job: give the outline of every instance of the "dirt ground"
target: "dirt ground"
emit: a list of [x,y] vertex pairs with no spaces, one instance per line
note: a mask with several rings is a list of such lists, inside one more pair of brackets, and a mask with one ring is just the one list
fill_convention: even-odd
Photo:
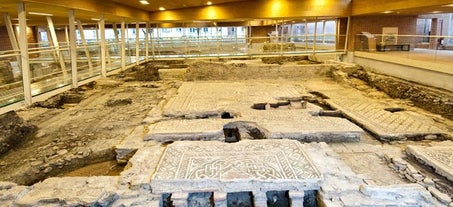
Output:
[[[143,82],[133,80],[122,75],[104,79],[97,80],[93,87],[84,86],[79,88],[75,93],[81,95],[82,99],[80,103],[65,104],[60,108],[31,107],[23,110],[17,111],[18,115],[38,128],[36,133],[28,137],[13,149],[0,156],[0,180],[13,182],[24,185],[30,185],[51,176],[66,175],[71,176],[108,175],[119,174],[122,168],[113,163],[115,158],[114,147],[136,127],[140,124],[150,110],[162,100],[169,89],[179,87],[175,81],[165,81]],[[99,163],[87,168],[80,168],[95,163]],[[72,173],[66,174],[74,169],[80,169]]]

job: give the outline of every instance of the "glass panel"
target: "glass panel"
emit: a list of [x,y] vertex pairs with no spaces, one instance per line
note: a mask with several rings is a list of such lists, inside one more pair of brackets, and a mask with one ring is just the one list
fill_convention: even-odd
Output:
[[23,92],[22,72],[20,68],[20,60],[19,51],[1,51],[0,60],[0,107],[1,107],[21,101],[24,99]]

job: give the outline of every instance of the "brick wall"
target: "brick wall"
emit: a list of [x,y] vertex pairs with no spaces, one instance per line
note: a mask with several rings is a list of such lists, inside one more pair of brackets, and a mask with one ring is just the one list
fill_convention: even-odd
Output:
[[12,50],[12,48],[8,35],[7,31],[6,26],[0,26],[0,51]]
[[[268,33],[275,31],[275,26],[253,26],[251,30],[251,36],[254,37],[268,37]],[[262,43],[269,40],[268,38],[264,38],[262,39],[255,39],[254,38],[253,43]]]
[[[360,39],[356,36],[362,32],[368,32],[372,34],[382,34],[382,27],[398,27],[398,35],[416,35],[417,20],[417,16],[393,16],[381,15],[379,16],[357,16],[351,17],[351,22],[349,38],[348,50],[352,51],[360,48]],[[399,38],[398,42],[403,41],[407,41],[403,38]],[[377,42],[382,41],[378,37]]]

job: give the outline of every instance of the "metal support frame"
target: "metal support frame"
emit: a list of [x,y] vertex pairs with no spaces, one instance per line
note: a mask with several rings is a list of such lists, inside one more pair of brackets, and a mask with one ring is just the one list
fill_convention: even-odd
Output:
[[50,16],[46,16],[47,21],[53,45],[56,51],[56,55],[60,63],[61,70],[62,70],[63,77],[66,81],[68,74],[66,68],[66,66],[63,54],[62,55],[61,49],[59,45],[58,39],[56,34],[54,25],[51,17]]
[[98,23],[99,26],[100,38],[101,59],[101,75],[102,77],[106,77],[107,74],[106,69],[106,46],[105,27],[105,21],[103,16],[102,15]]
[[87,60],[88,65],[91,75],[93,75],[93,66],[91,56],[89,52],[89,51],[83,28],[82,23],[80,20],[77,20],[77,24],[80,35],[80,36]]
[[126,35],[125,26],[125,22],[124,17],[121,22],[121,70],[125,70],[126,68],[126,41],[125,43]]
[[18,38],[19,36],[19,44],[21,60],[22,77],[24,94],[24,101],[26,105],[31,105],[32,103],[31,83],[30,70],[28,50],[27,32],[26,13],[25,7],[25,3],[22,2],[17,4],[18,6],[19,31]]
[[139,31],[139,22],[136,22],[135,27],[136,32],[135,39],[135,51],[136,61],[136,65],[139,65],[140,63],[140,48]]
[[70,49],[71,67],[72,85],[73,89],[78,87],[77,68],[77,50],[76,35],[75,16],[75,12],[73,9],[69,10],[69,43]]

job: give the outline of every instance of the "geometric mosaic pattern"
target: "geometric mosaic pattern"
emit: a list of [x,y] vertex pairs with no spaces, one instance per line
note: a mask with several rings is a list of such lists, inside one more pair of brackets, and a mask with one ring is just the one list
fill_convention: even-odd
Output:
[[[291,186],[295,188],[303,188],[306,186],[313,188],[317,188],[312,185],[320,180],[320,174],[305,154],[300,142],[289,140],[245,140],[235,143],[227,143],[215,141],[208,141],[176,142],[168,146],[161,159],[159,166],[154,175],[151,184],[153,190],[164,192],[174,192],[174,190],[179,188],[188,189],[195,191],[199,190],[200,184],[203,183],[202,188],[210,186],[210,188],[225,192],[229,191],[229,185],[234,184],[242,186],[246,189],[260,188],[260,182],[264,186],[270,183],[280,183],[280,187],[286,185],[287,189]],[[233,190],[239,186],[231,186]],[[174,182],[182,180],[186,182]]]
[[323,94],[329,98],[324,100],[332,107],[340,111],[351,120],[365,128],[381,138],[389,140],[400,139],[406,137],[417,137],[427,135],[438,135],[445,134],[445,132],[437,127],[432,123],[433,121],[425,117],[413,115],[404,111],[394,113],[384,110],[386,108],[390,106],[383,102],[378,102],[363,95],[355,89],[348,89],[336,84],[326,82],[322,85],[316,84],[309,84],[312,90],[315,90]]
[[416,158],[421,161],[426,165],[430,166],[439,174],[445,177],[451,181],[453,181],[453,144],[450,143],[443,146],[432,146],[428,147],[422,146],[408,146],[406,150],[409,154],[413,155]]

